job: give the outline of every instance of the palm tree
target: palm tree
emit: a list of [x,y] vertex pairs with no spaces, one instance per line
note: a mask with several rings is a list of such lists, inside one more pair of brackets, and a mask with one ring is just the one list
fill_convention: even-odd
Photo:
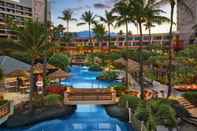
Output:
[[10,27],[16,34],[18,39],[16,40],[18,41],[7,42],[6,46],[2,41],[0,44],[1,49],[8,49],[13,51],[11,52],[25,52],[31,56],[31,84],[29,97],[30,103],[30,111],[34,110],[33,109],[32,101],[34,84],[33,72],[33,67],[35,63],[35,60],[41,56],[43,56],[43,51],[49,49],[50,45],[46,43],[46,42],[48,38],[48,33],[45,25],[42,24],[36,21],[34,22],[30,21],[26,21],[28,22],[25,22],[24,27],[18,27],[15,25],[11,25],[11,27]]
[[167,74],[168,80],[168,90],[167,97],[170,97],[172,92],[172,77],[171,79],[172,73],[172,59],[173,59],[172,57],[173,51],[171,43],[173,37],[173,33],[172,31],[173,29],[174,15],[175,8],[176,2],[182,3],[180,4],[183,5],[186,11],[188,11],[193,18],[193,14],[190,8],[187,4],[185,0],[158,0],[157,5],[160,4],[158,5],[170,4],[171,9],[170,14],[170,23],[169,38],[169,47],[168,52],[169,56],[168,71],[168,76]]
[[116,13],[119,15],[116,18],[116,26],[119,27],[123,25],[125,25],[126,33],[125,37],[126,51],[125,58],[127,62],[125,70],[126,76],[125,75],[126,81],[126,85],[127,89],[129,85],[128,75],[129,77],[128,70],[128,31],[129,33],[128,28],[129,21],[130,22],[134,22],[131,14],[129,14],[130,8],[128,2],[125,0],[124,1],[120,1],[115,4],[113,10],[112,8],[112,12]]
[[101,43],[104,38],[106,33],[104,25],[102,24],[95,23],[95,25],[93,29],[94,34],[95,32],[95,37],[97,40],[101,48]]
[[111,12],[105,11],[105,17],[100,16],[100,20],[107,24],[108,30],[108,42],[109,54],[111,51],[111,26],[113,26],[114,21],[115,23],[116,17],[117,16],[113,16],[113,12]]
[[63,16],[62,17],[58,17],[58,18],[63,20],[66,21],[67,25],[66,29],[67,27],[67,33],[69,33],[69,27],[70,21],[76,21],[76,19],[72,17],[73,13],[74,12],[70,9],[66,9],[62,12],[63,14]]
[[144,25],[147,31],[148,29],[149,33],[149,36],[150,44],[152,44],[151,41],[151,28],[156,26],[154,25],[157,24],[155,25],[160,25],[165,22],[166,22],[170,23],[170,19],[164,16],[161,16],[162,13],[166,13],[165,11],[158,9],[154,9],[150,8],[147,12],[146,19],[146,21]]
[[0,82],[3,78],[3,71],[0,67]]
[[95,23],[96,21],[95,22],[96,15],[92,14],[94,13],[92,12],[89,10],[90,11],[86,11],[82,14],[82,18],[81,19],[83,22],[77,24],[78,26],[88,24],[89,34],[89,39],[90,45],[92,46],[94,45],[91,45],[92,44],[91,31],[91,25]]

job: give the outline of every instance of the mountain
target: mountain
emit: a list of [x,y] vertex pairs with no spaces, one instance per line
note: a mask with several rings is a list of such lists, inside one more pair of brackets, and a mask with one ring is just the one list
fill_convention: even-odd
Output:
[[[75,33],[78,38],[85,39],[89,38],[89,31],[82,31],[80,32],[75,32]],[[117,33],[112,32],[110,33],[112,37],[118,36],[117,35]],[[94,37],[95,35],[95,33],[93,32],[91,32],[91,36]]]

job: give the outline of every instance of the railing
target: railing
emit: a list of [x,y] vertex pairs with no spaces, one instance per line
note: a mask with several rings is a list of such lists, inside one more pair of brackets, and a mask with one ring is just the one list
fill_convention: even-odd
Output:
[[65,99],[64,97],[65,104],[73,103],[71,104],[73,104],[77,102],[80,103],[84,103],[89,102],[90,104],[94,102],[96,103],[94,104],[106,104],[115,103],[116,101],[116,92],[115,90],[107,89],[68,89],[65,93]]

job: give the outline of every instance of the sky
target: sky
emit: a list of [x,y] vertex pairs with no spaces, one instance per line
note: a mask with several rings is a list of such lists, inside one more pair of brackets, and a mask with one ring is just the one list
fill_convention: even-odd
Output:
[[[58,17],[62,16],[62,11],[69,8],[73,10],[74,12],[73,17],[77,19],[79,21],[75,22],[70,22],[70,31],[73,32],[86,31],[88,30],[88,26],[87,25],[81,26],[77,26],[77,22],[78,24],[81,20],[80,21],[81,16],[85,11],[90,10],[96,15],[103,16],[105,11],[105,10],[109,10],[112,8],[115,1],[116,0],[51,0],[52,17],[52,21],[54,24],[55,25],[61,24],[65,26],[66,28],[66,22],[62,20],[58,19]],[[158,26],[157,26],[154,28],[152,28],[152,32],[155,33],[164,33],[169,31],[169,24],[165,23],[165,24]],[[170,17],[170,9],[169,5],[167,5],[162,7],[161,6],[162,10],[166,11],[166,14],[164,14],[165,16]],[[137,30],[134,25],[130,24],[129,26],[129,30],[134,34],[138,33]],[[119,32],[121,29],[124,33],[125,31],[125,26],[118,28],[113,28],[112,31],[115,32]],[[142,30],[146,33],[148,33],[149,32],[144,29]],[[174,26],[174,30],[176,30],[176,26]],[[175,19],[176,19],[176,14],[174,15]]]

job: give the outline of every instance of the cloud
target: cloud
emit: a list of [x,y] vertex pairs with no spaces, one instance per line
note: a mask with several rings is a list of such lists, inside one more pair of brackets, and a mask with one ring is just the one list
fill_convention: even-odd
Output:
[[99,3],[95,3],[94,6],[94,8],[101,9],[105,9],[110,8],[110,6],[105,4]]

